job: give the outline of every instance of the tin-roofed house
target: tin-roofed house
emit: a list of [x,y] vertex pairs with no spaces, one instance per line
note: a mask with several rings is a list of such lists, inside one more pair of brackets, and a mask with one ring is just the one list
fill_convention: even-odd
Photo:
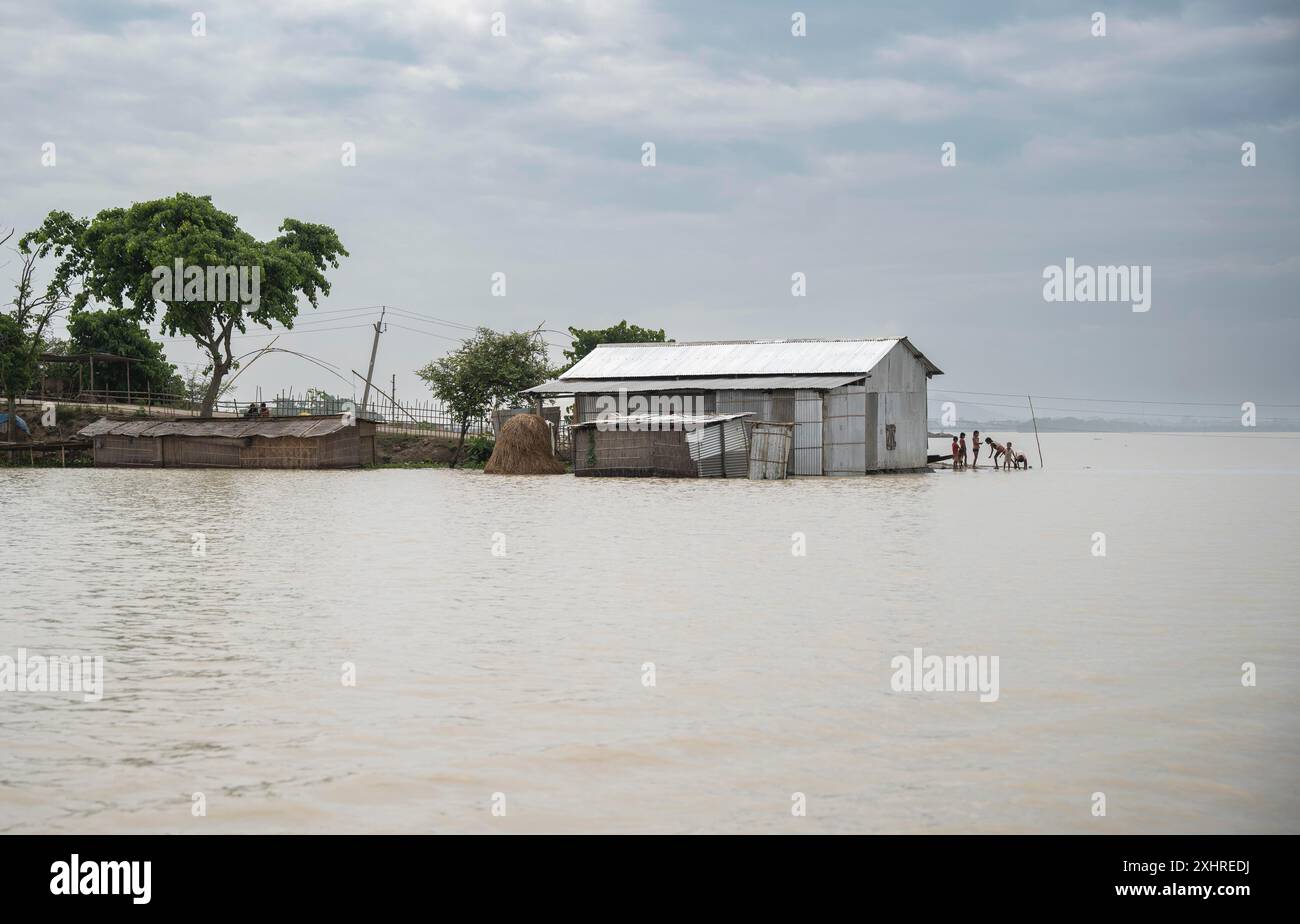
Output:
[[[929,378],[943,372],[904,337],[879,339],[734,341],[600,345],[557,379],[530,389],[539,397],[573,397],[575,427],[594,422],[604,413],[625,416],[661,412],[665,407],[695,415],[746,414],[745,430],[762,421],[794,423],[788,470],[791,475],[851,475],[888,471],[924,470],[928,464],[927,391]],[[576,472],[580,440],[573,440]]]
[[151,419],[116,421],[104,418],[82,429],[78,435],[91,438],[95,466],[261,468],[301,469],[355,468],[375,462],[375,422],[346,415],[245,419],[241,418],[199,418],[168,420]]

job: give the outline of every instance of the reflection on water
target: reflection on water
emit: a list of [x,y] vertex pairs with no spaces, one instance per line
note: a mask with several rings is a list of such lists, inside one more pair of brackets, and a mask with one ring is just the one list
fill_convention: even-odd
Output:
[[[1297,831],[1297,687],[1300,508],[1293,440],[1150,435],[1044,436],[1046,468],[769,483],[501,478],[450,471],[294,472],[7,470],[0,474],[0,548],[11,571],[0,605],[0,651],[103,655],[106,693],[99,704],[58,693],[0,693],[0,830],[100,832],[355,831]],[[930,653],[999,655],[1001,696],[994,704],[963,693],[892,694],[889,659],[918,647]],[[1092,818],[1090,795],[1107,793],[1108,817]],[[1258,687],[1241,686],[1242,662],[1257,663]],[[807,795],[808,817],[791,817],[794,792]],[[507,817],[490,815],[494,792],[506,794]],[[1106,532],[1107,557],[1091,555],[1095,531]],[[202,792],[208,815],[192,816],[192,795]],[[645,664],[654,663],[655,687],[642,685]],[[801,532],[807,555],[790,554]],[[199,532],[207,555],[191,554]]]

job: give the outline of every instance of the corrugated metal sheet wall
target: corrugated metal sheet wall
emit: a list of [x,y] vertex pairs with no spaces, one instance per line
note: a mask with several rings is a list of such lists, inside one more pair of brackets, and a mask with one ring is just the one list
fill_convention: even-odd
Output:
[[823,471],[823,401],[821,392],[809,390],[799,390],[795,392],[794,410],[795,421],[793,451],[790,473],[794,475],[821,475]]
[[716,393],[716,403],[717,413],[723,414],[740,413],[753,413],[756,420],[771,420],[772,396],[770,392],[747,390],[721,390]]
[[[927,432],[927,380],[924,367],[906,347],[900,344],[894,347],[873,371],[866,383],[868,393],[878,393],[875,426],[870,426],[871,402],[867,404],[868,438],[872,445],[867,454],[867,471],[924,468],[927,464],[928,441]],[[892,424],[895,428],[895,450],[887,449],[886,428]]]
[[[927,463],[927,451],[926,394],[922,392],[881,394],[881,421],[877,436],[878,470],[924,468]],[[885,426],[894,423],[896,449],[887,450]]]
[[792,442],[792,428],[789,424],[759,423],[750,428],[750,447],[749,478],[756,480],[777,480],[786,478]]
[[[701,477],[717,477],[740,478],[748,477],[749,447],[745,429],[739,418],[718,424],[707,425],[688,432],[685,438],[693,459],[696,463]],[[723,453],[725,444],[725,466]]]
[[826,394],[826,424],[823,435],[825,444],[824,455],[824,470],[827,475],[860,475],[866,472],[866,388],[861,385],[849,385],[832,390]]

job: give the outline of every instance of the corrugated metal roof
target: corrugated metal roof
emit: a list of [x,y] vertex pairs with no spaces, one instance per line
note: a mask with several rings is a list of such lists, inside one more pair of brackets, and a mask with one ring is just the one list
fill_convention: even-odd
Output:
[[723,390],[830,389],[862,379],[864,374],[825,376],[756,376],[740,378],[728,377],[705,377],[674,379],[571,380],[567,379],[554,380],[527,390],[539,394],[571,394],[616,393],[621,390],[632,392],[666,392],[688,390]]
[[79,431],[79,435],[87,437],[106,435],[157,438],[165,436],[226,437],[234,438],[253,437],[275,438],[286,437],[315,437],[327,435],[354,425],[341,416],[286,417],[251,419],[234,418],[224,419],[195,419],[114,421],[104,417]]
[[746,417],[754,416],[752,412],[743,413],[694,415],[670,414],[612,415],[573,425],[572,429],[598,426],[602,429],[616,429],[631,425],[628,429],[684,429],[686,425],[696,428]]
[[772,340],[625,344],[601,344],[563,375],[560,379],[637,378],[663,378],[675,376],[767,375],[820,375],[870,372],[896,344],[905,343],[932,375],[942,373],[904,338],[828,340]]

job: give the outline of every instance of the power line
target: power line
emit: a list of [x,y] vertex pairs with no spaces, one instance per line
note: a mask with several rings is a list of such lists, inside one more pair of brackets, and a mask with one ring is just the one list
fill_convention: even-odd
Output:
[[[1133,399],[1094,398],[1075,396],[1051,396],[1040,395],[1036,396],[1048,400],[1082,401],[1087,402],[1202,407],[1240,407],[1240,402],[1188,402]],[[1018,394],[995,393],[942,389],[937,393],[959,395],[985,395],[999,397],[1019,398],[1026,396]],[[1265,402],[1256,402],[1256,404],[1272,407],[1298,408],[1300,405]]]
[[[299,333],[319,333],[334,330],[355,329],[371,327],[368,323],[309,329],[285,329],[279,330],[273,329],[259,333],[249,333],[232,335],[232,340],[240,340],[252,337],[261,337]],[[185,342],[194,343],[194,337],[171,337],[161,339],[165,342]]]
[[[1157,411],[1105,411],[1111,415],[1119,415],[1127,417],[1176,417],[1185,420],[1240,420],[1240,415],[1225,416],[1201,415],[1194,413],[1161,413]],[[1027,411],[1028,404],[995,404],[987,402],[980,402],[980,407],[995,408],[1010,408],[1016,411]],[[1043,411],[1059,411],[1065,413],[1097,413],[1096,408],[1070,408],[1042,407]],[[1260,417],[1261,421],[1269,421],[1275,424],[1300,424],[1300,418],[1290,417]],[[931,402],[937,402],[938,398],[930,398]]]
[[[393,322],[392,326],[401,328],[409,331],[450,340],[461,343],[465,343],[466,339],[433,332],[428,330],[407,327]],[[400,310],[390,308],[391,311],[416,323],[429,323],[422,321],[417,321],[413,318],[409,317],[409,313],[400,312]],[[568,348],[566,346],[543,340],[543,343],[549,347],[563,350]],[[504,333],[500,331],[494,331],[494,333]],[[479,328],[473,328],[476,332]]]

